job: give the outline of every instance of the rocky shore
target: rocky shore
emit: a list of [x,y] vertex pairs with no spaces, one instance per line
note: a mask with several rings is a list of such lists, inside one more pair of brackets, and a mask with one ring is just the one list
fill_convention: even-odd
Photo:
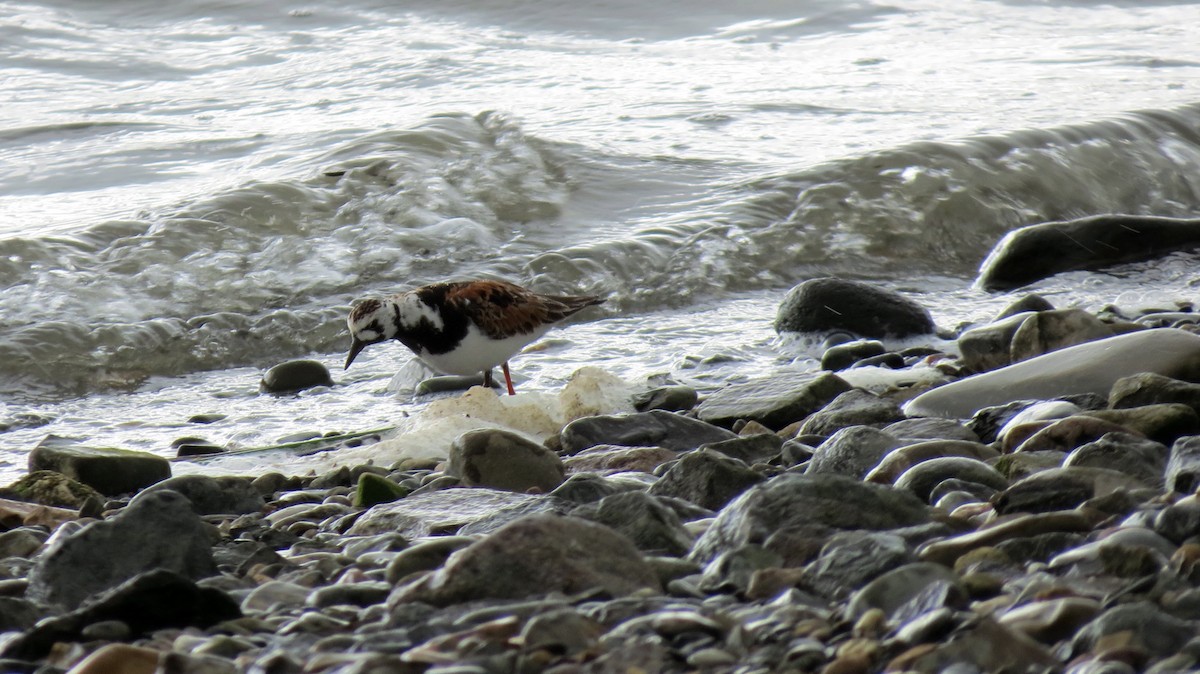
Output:
[[190,674],[592,672],[1068,672],[1075,674],[1190,671],[1200,666],[1200,383],[1200,317],[1182,305],[1135,317],[1058,308],[1029,295],[992,321],[924,345],[890,351],[882,337],[933,333],[929,314],[906,298],[856,283],[825,279],[798,286],[782,305],[778,328],[832,335],[819,372],[792,372],[730,385],[703,397],[681,385],[638,392],[633,413],[576,417],[542,443],[514,430],[483,428],[459,434],[441,456],[342,466],[319,475],[238,477],[173,475],[165,458],[47,439],[31,453],[29,476],[5,489],[0,504],[0,672]]

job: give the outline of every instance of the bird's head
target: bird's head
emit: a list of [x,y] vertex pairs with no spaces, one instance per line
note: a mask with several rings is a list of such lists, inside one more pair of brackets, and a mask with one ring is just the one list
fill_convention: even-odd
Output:
[[355,302],[347,319],[347,323],[352,339],[352,343],[343,369],[348,369],[352,362],[365,347],[395,337],[397,328],[393,316],[390,312],[388,303],[378,298],[366,298]]

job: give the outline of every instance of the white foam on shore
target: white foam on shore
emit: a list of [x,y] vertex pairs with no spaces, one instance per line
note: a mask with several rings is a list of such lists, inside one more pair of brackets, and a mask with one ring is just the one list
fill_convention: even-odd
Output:
[[494,390],[475,386],[460,396],[436,401],[420,412],[403,420],[394,434],[377,443],[313,456],[307,464],[318,472],[344,465],[372,464],[387,466],[406,458],[425,459],[446,459],[454,439],[467,431],[485,428],[496,428],[517,432],[537,442],[541,442],[559,433],[568,422],[587,416],[633,412],[632,385],[599,368],[585,367],[575,372],[559,393],[523,393],[516,396],[498,395]]

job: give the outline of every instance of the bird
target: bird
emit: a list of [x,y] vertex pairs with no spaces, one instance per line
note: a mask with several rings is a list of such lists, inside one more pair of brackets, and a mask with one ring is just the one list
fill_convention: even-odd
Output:
[[546,333],[553,326],[587,307],[603,303],[606,299],[597,295],[572,296],[540,294],[513,283],[500,280],[470,280],[433,283],[387,297],[368,297],[354,302],[347,319],[352,341],[343,369],[348,369],[360,352],[370,345],[394,339],[404,344],[425,364],[442,373],[464,375],[483,372],[485,387],[493,387],[492,368],[501,365],[509,395],[515,395],[508,362],[511,357]]

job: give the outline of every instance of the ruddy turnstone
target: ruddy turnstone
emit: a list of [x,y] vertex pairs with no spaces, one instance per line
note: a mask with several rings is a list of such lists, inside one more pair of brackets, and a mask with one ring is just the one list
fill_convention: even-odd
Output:
[[544,335],[552,326],[586,307],[602,303],[604,299],[598,296],[560,296],[539,294],[509,282],[490,280],[433,283],[389,297],[363,299],[355,303],[347,321],[353,341],[345,363],[346,369],[366,346],[395,338],[414,352],[419,359],[437,371],[449,374],[466,375],[483,372],[485,386],[492,387],[491,368],[501,365],[509,395],[515,395],[508,364],[509,359],[527,345]]

